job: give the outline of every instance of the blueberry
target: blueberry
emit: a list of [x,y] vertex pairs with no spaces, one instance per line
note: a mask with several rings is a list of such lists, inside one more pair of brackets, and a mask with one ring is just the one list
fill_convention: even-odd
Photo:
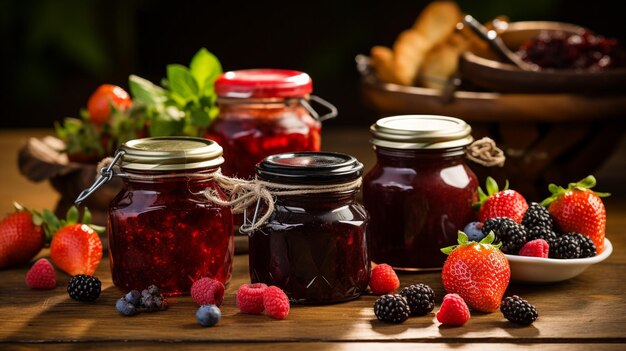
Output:
[[216,305],[210,304],[208,305],[204,305],[200,306],[195,315],[198,322],[201,326],[209,327],[213,326],[218,323],[221,318],[221,311]]
[[125,300],[125,298],[120,298],[116,303],[116,308],[119,313],[124,316],[131,316],[136,314],[137,312],[136,307],[132,304]]
[[148,287],[147,289],[149,293],[153,295],[158,294],[159,290],[159,288],[155,285],[154,284],[149,286]]
[[141,291],[141,294],[142,298],[147,297],[153,295],[146,289],[145,289]]
[[478,242],[485,237],[485,235],[482,231],[483,224],[480,222],[478,222],[474,221],[476,222],[471,222],[467,224],[463,230],[468,237],[470,241],[473,241]]
[[140,306],[141,294],[138,290],[132,290],[126,294],[124,298],[128,303],[130,303],[136,307]]

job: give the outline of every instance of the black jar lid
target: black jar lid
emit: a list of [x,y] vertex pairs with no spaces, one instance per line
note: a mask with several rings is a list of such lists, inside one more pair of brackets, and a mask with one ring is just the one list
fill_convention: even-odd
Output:
[[328,152],[296,152],[294,153],[286,153],[269,156],[256,165],[256,173],[259,179],[271,182],[279,183],[298,184],[325,184],[344,183],[359,178],[362,174],[364,165],[355,158],[347,154]]

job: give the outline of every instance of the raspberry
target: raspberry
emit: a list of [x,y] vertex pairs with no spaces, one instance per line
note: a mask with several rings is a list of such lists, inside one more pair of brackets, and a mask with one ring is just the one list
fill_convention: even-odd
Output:
[[224,293],[224,285],[220,282],[216,280],[209,278],[205,277],[198,280],[193,283],[191,289],[191,296],[194,301],[199,305],[207,305],[212,304],[218,306],[222,304]]
[[513,297],[507,297],[502,300],[500,309],[506,319],[514,323],[525,325],[530,325],[536,320],[538,316],[538,312],[535,306],[532,305],[525,300],[516,295],[511,296]]
[[538,239],[527,242],[519,251],[519,255],[524,256],[539,257],[544,258],[548,258],[550,246],[545,240],[541,239]]
[[439,322],[445,325],[460,326],[466,323],[470,318],[470,312],[464,300],[457,294],[448,294],[444,296],[439,312],[437,312],[436,317]]
[[385,322],[398,324],[407,320],[410,314],[410,307],[405,297],[398,294],[386,294],[381,296],[375,301],[374,308],[374,313],[379,320]]
[[55,272],[53,267],[47,259],[43,258],[37,261],[29,270],[26,275],[25,281],[27,286],[33,289],[44,289],[42,290],[54,289],[56,286],[56,277]]
[[287,318],[290,309],[290,305],[289,300],[286,294],[279,287],[271,286],[266,288],[263,294],[263,305],[267,314],[271,317],[277,319],[283,319]]
[[242,284],[237,291],[236,300],[237,305],[242,313],[255,314],[259,314],[264,311],[263,300],[263,295],[268,286],[262,283],[256,283],[254,284]]
[[395,272],[392,267],[387,264],[379,264],[372,270],[369,284],[371,289],[374,294],[386,294],[391,292],[398,288],[400,284],[399,280]]

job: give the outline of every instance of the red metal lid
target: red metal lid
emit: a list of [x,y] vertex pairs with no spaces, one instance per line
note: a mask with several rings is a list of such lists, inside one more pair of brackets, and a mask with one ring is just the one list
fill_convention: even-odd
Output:
[[223,73],[215,82],[215,90],[217,95],[221,97],[238,98],[279,98],[302,97],[312,92],[312,81],[309,75],[299,71],[275,69],[249,69],[247,70],[231,71]]

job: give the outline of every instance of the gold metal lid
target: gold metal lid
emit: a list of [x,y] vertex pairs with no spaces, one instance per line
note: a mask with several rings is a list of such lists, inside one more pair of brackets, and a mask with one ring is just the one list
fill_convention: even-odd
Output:
[[134,170],[152,170],[157,171],[180,170],[186,170],[202,168],[211,168],[220,166],[224,161],[222,156],[223,150],[221,146],[212,140],[202,138],[184,137],[153,137],[149,138],[137,139],[126,142],[119,148],[124,151],[121,164],[121,169]]
[[470,144],[473,140],[471,133],[471,127],[464,121],[458,118],[435,115],[399,115],[380,119],[370,127],[370,132],[372,136],[371,143],[377,146],[396,149],[443,149],[460,147],[464,147]]

